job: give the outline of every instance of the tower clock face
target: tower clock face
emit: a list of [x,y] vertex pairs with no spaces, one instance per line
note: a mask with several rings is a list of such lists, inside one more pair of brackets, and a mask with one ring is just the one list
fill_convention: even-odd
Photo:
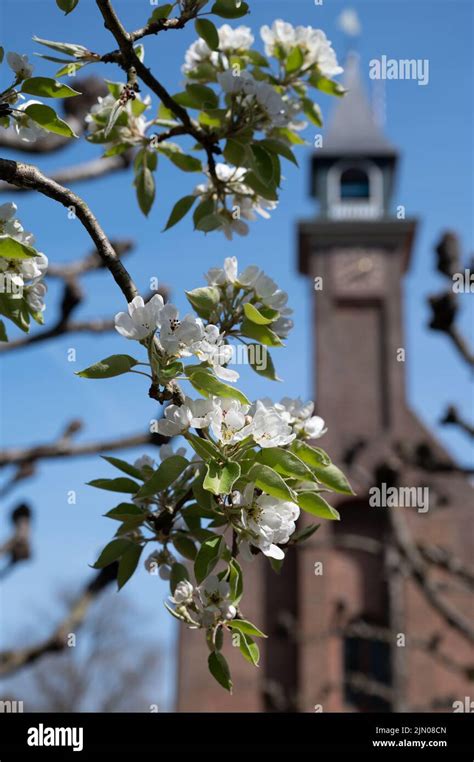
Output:
[[371,295],[376,296],[382,292],[384,283],[384,259],[382,254],[361,249],[344,252],[338,252],[334,254],[332,262],[333,266],[333,280],[335,292],[339,296],[349,295],[354,297]]

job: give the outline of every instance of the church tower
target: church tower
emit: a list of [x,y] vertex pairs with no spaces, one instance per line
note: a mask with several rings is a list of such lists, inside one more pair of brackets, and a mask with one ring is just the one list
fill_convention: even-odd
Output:
[[[330,430],[319,443],[346,472],[356,495],[330,499],[341,514],[341,522],[322,521],[319,529],[307,542],[289,548],[281,574],[276,576],[260,556],[246,570],[246,614],[267,632],[261,667],[253,670],[232,647],[227,651],[236,689],[231,697],[207,677],[205,647],[194,632],[182,632],[179,649],[178,711],[387,711],[451,709],[453,700],[470,695],[466,673],[450,664],[442,655],[456,653],[460,664],[469,663],[469,646],[448,624],[452,606],[469,617],[469,598],[460,590],[451,591],[441,566],[428,566],[420,554],[421,545],[442,549],[460,560],[472,557],[469,509],[473,499],[464,476],[428,473],[401,457],[406,444],[428,446],[445,464],[453,462],[409,408],[405,388],[406,348],[403,329],[403,278],[408,268],[417,221],[406,216],[394,193],[399,155],[374,120],[360,77],[358,57],[352,54],[347,61],[344,85],[348,92],[338,103],[311,164],[311,192],[318,204],[317,215],[298,224],[298,267],[308,280],[312,301],[314,377],[317,413],[325,419]],[[369,497],[371,488],[381,485],[428,488],[430,509],[371,507]],[[313,517],[303,515],[298,526],[313,523]]]

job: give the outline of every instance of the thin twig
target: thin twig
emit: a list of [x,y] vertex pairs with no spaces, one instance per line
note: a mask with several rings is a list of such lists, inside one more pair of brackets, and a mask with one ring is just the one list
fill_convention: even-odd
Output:
[[76,214],[95,244],[99,255],[129,302],[139,293],[130,275],[118,257],[105,233],[86,203],[78,195],[42,174],[35,166],[0,158],[0,178],[13,185],[28,188],[32,188],[60,203],[67,208],[73,207]]

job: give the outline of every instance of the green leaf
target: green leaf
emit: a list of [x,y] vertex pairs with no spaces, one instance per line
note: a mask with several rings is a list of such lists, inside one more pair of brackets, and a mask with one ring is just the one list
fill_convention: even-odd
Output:
[[174,546],[179,553],[186,559],[194,561],[197,554],[197,550],[195,544],[185,533],[181,533],[175,534],[173,538],[173,542]]
[[201,219],[211,214],[215,211],[215,202],[209,198],[199,203],[195,210],[193,214],[193,221],[196,229]]
[[196,196],[192,195],[187,195],[178,200],[174,206],[169,217],[164,229],[165,231],[169,229],[179,222],[190,210],[196,200]]
[[228,664],[225,658],[220,652],[214,651],[210,653],[208,660],[208,666],[211,674],[219,684],[231,693],[233,685]]
[[240,18],[249,12],[249,5],[245,2],[240,2],[237,0],[217,0],[211,8],[211,12],[223,18],[230,19]]
[[84,378],[98,379],[114,377],[128,372],[140,362],[128,355],[112,355],[79,372],[74,374]]
[[78,71],[79,71],[89,63],[92,63],[89,61],[82,61],[84,62],[76,61],[71,61],[54,73],[56,77],[60,77],[65,75],[72,76],[76,76]]
[[[33,36],[33,41],[37,42],[56,51],[64,54],[81,58],[82,57],[92,57],[93,54],[85,47],[81,45],[73,43],[66,43],[53,41]],[[100,56],[96,56],[97,60]]]
[[303,528],[293,533],[290,540],[290,544],[294,544],[302,542],[306,540],[311,536],[318,530],[321,525],[319,524],[312,524]]
[[4,293],[0,293],[0,313],[10,320],[21,330],[27,334],[29,330],[30,320],[30,314],[27,303],[24,299],[17,299],[12,295]]
[[266,347],[263,347],[264,352],[263,355],[259,352],[262,348],[261,344],[248,344],[248,357],[251,368],[258,374],[271,380],[278,381],[282,380],[277,375],[275,367],[269,351]]
[[132,543],[131,545],[120,558],[117,575],[117,581],[119,590],[123,587],[132,576],[136,569],[140,559],[141,554],[143,550],[143,546],[137,543]]
[[310,120],[314,124],[322,128],[323,124],[322,115],[320,107],[309,98],[302,98],[303,110],[305,114]]
[[275,183],[275,177],[273,160],[271,155],[259,144],[252,144],[250,147],[252,157],[251,164],[255,174],[262,183],[266,184],[270,183],[274,185]]
[[244,180],[245,184],[249,186],[259,195],[268,200],[278,201],[278,196],[275,185],[261,180],[255,172],[247,172]]
[[56,3],[59,9],[63,11],[67,15],[73,11],[77,6],[80,0],[56,0]]
[[275,320],[279,315],[278,311],[270,310],[271,316],[267,317],[252,304],[248,302],[244,304],[244,312],[247,319],[254,323],[258,325],[268,325],[275,321]]
[[196,453],[204,460],[211,458],[219,458],[221,455],[219,448],[212,442],[199,436],[197,436],[188,432],[186,438],[191,444]]
[[219,98],[215,91],[211,88],[205,85],[199,84],[188,84],[186,87],[186,93],[190,107],[207,110],[212,110],[217,108],[219,103]]
[[7,235],[0,235],[0,257],[9,260],[22,260],[37,256],[38,252],[32,247],[26,244],[22,243]]
[[327,94],[339,97],[345,95],[346,91],[340,83],[319,75],[317,73],[313,73],[308,80],[309,84]]
[[139,206],[144,215],[147,216],[151,210],[155,197],[155,182],[154,177],[150,169],[146,165],[135,175],[135,185],[137,198]]
[[174,3],[169,3],[158,7],[153,11],[147,23],[152,23],[164,19],[168,18],[170,14],[173,9]]
[[323,484],[329,487],[334,491],[339,493],[352,495],[354,493],[347,479],[341,470],[331,462],[329,458],[325,452],[319,448],[314,448],[304,442],[296,440],[291,445],[291,449],[297,456],[311,467],[314,476]]
[[340,518],[338,511],[328,504],[318,493],[310,491],[298,493],[297,503],[301,509],[310,514],[321,518],[333,520],[339,520]]
[[218,50],[219,46],[219,36],[215,25],[209,20],[200,18],[195,21],[195,29],[197,33],[206,43],[211,50]]
[[175,563],[171,566],[170,577],[170,589],[172,594],[174,594],[176,588],[180,581],[189,580],[189,574],[187,568],[183,564],[179,563]]
[[0,341],[3,342],[8,342],[8,338],[5,326],[3,320],[0,320]]
[[248,474],[249,481],[254,481],[257,487],[268,494],[283,500],[291,501],[296,503],[296,494],[288,486],[282,477],[267,465],[257,463],[253,465]]
[[99,556],[93,567],[94,568],[98,569],[106,567],[121,557],[134,543],[128,539],[122,538],[115,539],[108,543]]
[[110,456],[101,456],[102,458],[115,467],[128,475],[138,479],[143,480],[141,470],[123,460]]
[[291,445],[291,450],[302,460],[307,464],[312,467],[328,466],[332,463],[326,452],[320,448],[316,448],[311,446],[305,442],[295,439]]
[[296,45],[291,51],[287,58],[286,63],[286,71],[288,74],[293,73],[300,69],[303,64],[304,60],[304,56],[302,50]]
[[121,521],[125,521],[132,518],[136,518],[141,516],[145,517],[144,511],[138,506],[132,503],[120,503],[120,504],[106,513],[105,516],[114,520]]
[[252,63],[257,66],[262,67],[266,67],[270,65],[266,57],[259,52],[255,50],[247,50],[246,54]]
[[138,490],[140,485],[133,480],[122,477],[118,478],[112,479],[97,479],[88,483],[88,485],[101,489],[115,492],[135,494]]
[[194,572],[196,579],[198,585],[209,575],[216,565],[220,557],[223,540],[222,536],[213,536],[202,543],[194,562]]
[[205,474],[205,468],[201,467],[199,474],[192,485],[192,492],[200,508],[211,514],[209,515],[214,515],[213,508],[213,500],[211,494],[202,487]]
[[227,579],[230,589],[230,599],[234,605],[237,605],[241,600],[243,593],[243,574],[240,566],[236,559],[232,558],[229,563]]
[[248,319],[243,319],[241,326],[241,331],[244,336],[254,339],[260,343],[269,346],[283,346],[283,343],[279,337],[266,325],[259,325]]
[[224,383],[218,379],[210,372],[203,371],[196,371],[189,375],[190,381],[194,388],[205,396],[218,396],[226,398],[236,399],[243,404],[250,404],[248,398],[241,392],[237,389],[229,385]]
[[178,455],[173,455],[162,462],[158,468],[153,474],[151,478],[141,487],[136,497],[139,499],[151,497],[156,494],[168,488],[180,475],[189,464],[188,460],[182,456]]
[[246,660],[255,666],[258,666],[260,655],[259,649],[257,645],[251,637],[242,632],[239,632],[239,649]]
[[221,297],[219,289],[212,286],[193,289],[195,290],[185,292],[187,298],[190,303],[199,316],[204,318],[208,318],[218,305]]
[[203,484],[203,488],[216,495],[225,494],[229,494],[232,490],[233,485],[240,476],[241,470],[238,463],[230,461],[222,465],[213,461],[206,463],[206,475]]
[[21,88],[21,92],[42,97],[63,98],[73,97],[82,94],[67,85],[51,78],[43,77],[32,77],[23,81]]
[[281,141],[274,139],[265,139],[255,144],[261,146],[267,150],[268,152],[277,154],[282,156],[297,166],[298,166],[297,160],[290,148],[286,144]]
[[246,160],[247,150],[247,146],[240,142],[230,137],[226,142],[223,153],[225,160],[231,164],[237,167],[243,166]]
[[54,110],[50,107],[43,104],[31,104],[24,109],[24,113],[43,128],[53,133],[68,137],[77,137],[77,136],[66,122],[59,118]]
[[299,458],[288,450],[276,447],[277,448],[264,448],[259,454],[259,458],[260,462],[273,468],[285,476],[296,478],[303,480],[313,480],[313,474],[310,468]]
[[239,619],[233,619],[230,623],[231,629],[234,629],[247,635],[258,637],[266,638],[267,636],[253,624],[247,620]]
[[313,466],[313,471],[317,479],[326,486],[330,487],[333,491],[344,494],[355,495],[347,479],[343,473],[338,467],[331,463],[329,466]]
[[183,171],[188,172],[198,172],[202,171],[202,162],[198,158],[176,151],[166,153],[167,156],[173,164]]
[[221,217],[217,214],[212,214],[201,218],[197,224],[196,229],[201,231],[207,233],[222,227],[223,221]]

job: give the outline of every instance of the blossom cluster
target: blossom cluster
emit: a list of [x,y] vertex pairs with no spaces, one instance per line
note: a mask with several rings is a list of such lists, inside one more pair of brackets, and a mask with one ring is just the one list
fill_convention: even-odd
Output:
[[202,585],[194,587],[189,580],[183,580],[178,583],[172,597],[170,597],[171,602],[175,604],[177,613],[183,616],[191,628],[210,628],[221,622],[235,618],[237,611],[236,607],[229,601],[230,591],[230,585],[225,581],[220,579],[215,575],[210,575]]
[[[273,340],[276,346],[286,337],[294,324],[289,316],[293,311],[287,306],[288,294],[277,286],[275,281],[253,264],[239,274],[237,258],[230,257],[225,259],[223,268],[211,268],[205,275],[209,287],[188,292],[189,302],[206,317],[196,316],[190,313],[181,318],[177,307],[169,302],[165,304],[162,296],[156,293],[146,304],[141,296],[135,297],[128,305],[127,312],[119,312],[115,318],[115,329],[126,339],[138,341],[147,345],[151,357],[162,367],[169,367],[172,363],[193,356],[200,360],[202,366],[211,369],[218,379],[228,382],[238,381],[239,373],[227,366],[233,361],[233,349],[228,340],[228,335],[252,338],[252,318],[267,323],[264,339]],[[179,426],[186,427],[186,421],[196,420],[196,416],[191,403],[175,411],[168,407],[167,418],[161,425],[168,427],[171,436],[171,428]],[[182,371],[181,366],[177,365],[175,375]],[[211,299],[213,304],[205,310]],[[176,422],[170,417],[176,414]]]
[[[43,280],[48,264],[48,260],[46,256],[32,248],[35,240],[33,234],[25,230],[16,216],[17,208],[16,204],[10,202],[0,205],[0,256],[1,294],[17,302],[23,299],[31,315],[41,323],[41,314],[45,308],[44,297],[48,288]],[[9,258],[7,247],[11,241],[17,242],[30,255],[23,258]],[[4,251],[6,256],[1,256]]]
[[[325,421],[314,411],[314,403],[287,396],[275,403],[267,398],[250,401],[239,389],[220,380],[237,381],[237,374],[226,367],[231,357],[231,340],[249,338],[270,341],[278,320],[289,321],[288,295],[255,264],[240,271],[236,257],[230,257],[206,273],[207,286],[186,293],[195,313],[180,319],[177,309],[157,294],[146,303],[138,296],[115,319],[116,330],[126,338],[138,340],[148,351],[148,364],[127,355],[110,356],[78,374],[87,378],[105,378],[132,371],[137,364],[149,366],[154,398],[165,404],[164,412],[152,430],[163,437],[180,437],[184,445],[175,450],[170,443],[160,446],[160,464],[145,454],[131,464],[113,457],[105,460],[126,474],[127,478],[93,480],[91,487],[129,493],[129,503],[121,503],[106,514],[121,525],[96,562],[97,569],[117,559],[119,587],[125,584],[137,566],[141,552],[151,541],[156,547],[145,560],[145,569],[169,582],[171,595],[165,606],[184,625],[204,632],[210,651],[209,671],[230,691],[231,682],[221,649],[226,632],[230,631],[246,660],[258,665],[259,651],[254,639],[265,635],[242,616],[243,574],[238,559],[251,560],[260,553],[274,566],[283,563],[288,546],[308,537],[317,529],[316,523],[296,531],[301,512],[336,521],[340,516],[321,494],[330,491],[352,494],[349,483],[323,450],[311,444],[326,433]],[[200,396],[189,396],[181,390],[181,383],[190,383]],[[184,366],[180,360],[192,356],[202,362]]]

